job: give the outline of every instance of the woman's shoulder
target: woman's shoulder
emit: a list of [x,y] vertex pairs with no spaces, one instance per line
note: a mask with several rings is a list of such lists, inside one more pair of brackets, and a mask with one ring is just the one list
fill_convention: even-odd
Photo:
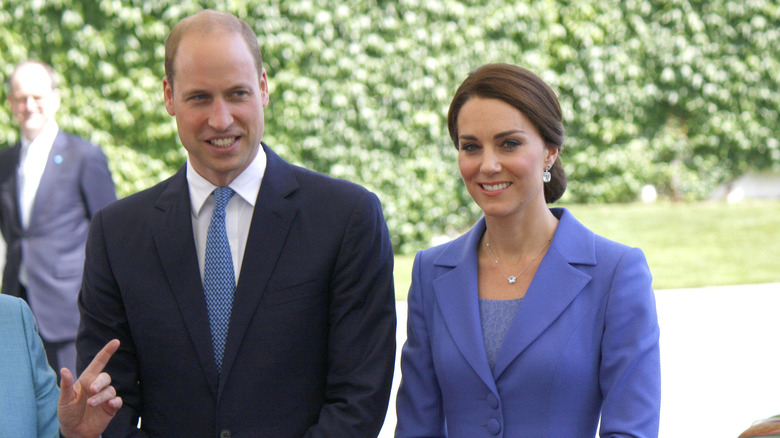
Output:
[[18,320],[27,306],[25,302],[21,298],[5,294],[0,294],[0,320],[14,319]]
[[641,249],[595,233],[576,219],[567,209],[557,208],[552,211],[560,220],[554,243],[557,249],[564,254],[567,260],[574,263],[586,265],[601,265],[618,262],[627,256],[640,260],[644,260],[644,254]]
[[578,236],[579,239],[587,239],[592,240],[595,246],[613,250],[624,251],[630,249],[630,245],[619,242],[594,232],[587,226],[583,224],[568,210],[564,208],[552,208],[553,213],[559,220],[559,226],[562,232],[572,238]]

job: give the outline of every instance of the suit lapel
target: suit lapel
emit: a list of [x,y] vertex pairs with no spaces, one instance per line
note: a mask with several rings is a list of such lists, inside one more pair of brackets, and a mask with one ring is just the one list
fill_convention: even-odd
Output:
[[569,305],[591,280],[590,276],[577,269],[573,264],[595,264],[595,235],[575,220],[568,211],[561,209],[553,209],[554,214],[559,215],[560,221],[550,248],[543,259],[509,328],[496,360],[493,375],[497,379],[518,356],[524,352],[526,348],[544,333],[547,329],[566,309]]
[[478,265],[476,248],[485,229],[484,219],[482,219],[465,235],[454,242],[440,255],[434,263],[436,267],[453,268],[433,281],[434,293],[447,328],[454,342],[462,355],[472,368],[489,387],[495,389],[495,385],[486,356],[479,313],[478,290]]
[[[71,157],[64,158],[68,144],[67,139],[63,132],[59,131],[54,139],[51,150],[49,152],[41,179],[33,201],[32,211],[29,219],[28,230],[31,230],[38,226],[38,222],[46,219],[41,214],[40,209],[51,205],[50,198],[58,193],[57,186],[58,176],[62,170],[58,167],[63,164],[63,160]],[[57,156],[61,157],[56,161],[52,158]],[[65,167],[73,163],[64,163]]]
[[299,185],[292,172],[292,167],[263,144],[267,157],[267,164],[260,191],[256,202],[233,304],[228,336],[226,342],[220,386],[220,392],[229,374],[247,329],[255,315],[262,296],[273,273],[274,268],[281,253],[297,211],[297,206],[286,197],[298,189]]
[[156,202],[153,217],[158,226],[152,227],[154,239],[167,280],[176,299],[186,327],[208,381],[215,395],[218,384],[218,375],[215,362],[208,318],[193,236],[189,190],[186,179],[186,166],[183,166],[172,179]]

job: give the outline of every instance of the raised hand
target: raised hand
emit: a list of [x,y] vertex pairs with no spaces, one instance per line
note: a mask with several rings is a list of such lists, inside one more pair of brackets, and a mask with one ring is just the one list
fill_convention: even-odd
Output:
[[110,385],[111,377],[102,371],[112,356],[118,349],[120,344],[119,340],[114,339],[104,346],[74,384],[74,378],[71,372],[66,368],[60,370],[61,375],[60,394],[58,405],[58,415],[61,433],[67,438],[95,438],[100,436],[114,416],[122,406],[122,398],[117,396],[115,388]]

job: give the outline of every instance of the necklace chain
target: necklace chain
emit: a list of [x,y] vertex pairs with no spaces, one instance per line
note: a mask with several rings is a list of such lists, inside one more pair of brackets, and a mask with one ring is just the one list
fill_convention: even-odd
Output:
[[497,267],[502,274],[507,280],[509,284],[514,284],[519,276],[525,272],[536,260],[550,243],[553,237],[550,238],[531,261],[516,275],[512,276],[508,276],[503,270],[500,265],[498,260],[494,254],[486,238],[485,245],[489,253],[493,259]]

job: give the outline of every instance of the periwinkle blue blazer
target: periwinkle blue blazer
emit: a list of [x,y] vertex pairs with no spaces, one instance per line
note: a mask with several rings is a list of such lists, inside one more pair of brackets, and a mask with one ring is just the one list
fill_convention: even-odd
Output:
[[402,380],[397,398],[397,437],[457,437],[556,438],[595,437],[600,419],[600,437],[658,437],[660,402],[660,371],[659,330],[649,268],[641,250],[606,240],[584,227],[565,209],[551,209],[560,220],[550,247],[542,261],[510,327],[491,372],[483,342],[478,303],[477,248],[486,226],[483,218],[469,232],[451,242],[417,253],[408,300],[408,336],[401,357]]
[[32,313],[27,305],[22,299],[0,293],[0,437],[59,437],[59,423],[57,419],[57,405],[59,394],[55,373],[48,364]]

